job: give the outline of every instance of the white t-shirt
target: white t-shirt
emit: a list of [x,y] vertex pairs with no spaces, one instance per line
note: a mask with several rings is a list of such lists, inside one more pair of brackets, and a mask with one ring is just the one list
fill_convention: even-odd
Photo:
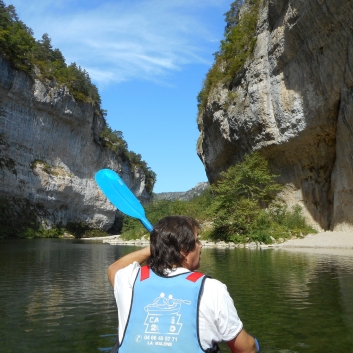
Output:
[[[242,329],[243,325],[234,306],[233,301],[228,292],[226,285],[215,279],[206,278],[201,296],[199,311],[199,332],[200,340],[203,350],[212,347],[215,343],[223,341],[229,341],[236,337]],[[132,296],[132,292],[135,279],[140,266],[136,261],[134,263],[118,271],[115,276],[114,293],[118,309],[119,329],[119,341],[121,342],[129,314]],[[184,268],[177,268],[167,274],[173,276],[190,271]]]

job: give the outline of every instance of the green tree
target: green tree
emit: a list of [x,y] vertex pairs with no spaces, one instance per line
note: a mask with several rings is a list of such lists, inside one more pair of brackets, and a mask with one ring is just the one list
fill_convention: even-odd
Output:
[[257,151],[251,155],[247,155],[243,162],[231,167],[226,171],[221,173],[219,181],[210,187],[215,196],[215,198],[212,209],[215,227],[215,235],[220,236],[228,241],[232,235],[237,234],[243,235],[250,232],[255,226],[257,220],[262,212],[262,208],[272,200],[277,192],[281,190],[282,186],[275,181],[277,175],[271,173],[269,169],[268,163]]
[[228,11],[224,14],[225,18],[226,25],[225,30],[225,34],[226,34],[234,27],[238,24],[239,20],[239,15],[241,6],[244,4],[245,0],[236,0],[230,4],[231,7],[229,11]]
[[97,87],[91,82],[88,72],[84,69],[83,69],[75,63],[72,63],[63,71],[58,74],[57,77],[60,81],[66,84],[75,98],[82,101],[86,101],[94,103],[100,104],[101,102]]
[[270,172],[267,160],[261,156],[258,152],[254,152],[251,156],[247,154],[243,162],[231,167],[226,171],[220,174],[221,178],[216,184],[211,187],[212,191],[216,194],[218,200],[225,204],[231,203],[238,199],[243,198],[260,202],[268,202],[273,198],[273,194],[281,189],[281,186],[274,180],[278,176]]
[[21,21],[19,20],[14,7],[11,5],[6,7],[3,1],[0,1],[0,52],[12,63],[15,68],[29,72],[31,68],[31,64],[30,59],[31,55],[31,51],[35,43],[33,36],[33,31],[29,28]]
[[40,60],[46,61],[46,60],[50,61],[54,61],[53,54],[53,49],[51,43],[51,39],[50,39],[48,34],[46,33],[42,35],[42,39],[37,42],[36,55],[37,59]]
[[10,25],[11,21],[11,16],[10,12],[3,1],[4,0],[0,0],[0,29],[5,29]]

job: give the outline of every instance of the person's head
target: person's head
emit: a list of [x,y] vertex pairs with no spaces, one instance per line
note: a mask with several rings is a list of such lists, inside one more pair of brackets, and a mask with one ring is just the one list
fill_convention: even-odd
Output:
[[184,267],[193,271],[199,267],[200,258],[201,244],[197,239],[198,231],[200,227],[197,221],[190,217],[184,216],[169,216],[160,220],[155,226],[150,236],[150,241],[151,255],[148,261],[148,265],[158,274],[163,275],[165,269],[171,269],[174,267]]

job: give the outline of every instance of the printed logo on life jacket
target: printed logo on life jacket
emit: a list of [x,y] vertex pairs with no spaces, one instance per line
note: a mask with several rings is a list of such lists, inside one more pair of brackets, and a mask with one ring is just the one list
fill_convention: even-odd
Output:
[[189,305],[192,303],[188,300],[176,299],[170,294],[167,298],[164,293],[161,293],[160,296],[155,299],[152,304],[149,304],[143,308],[147,313],[147,315],[144,324],[146,327],[145,333],[153,334],[170,335],[179,335],[180,331],[182,327],[180,310],[183,304]]

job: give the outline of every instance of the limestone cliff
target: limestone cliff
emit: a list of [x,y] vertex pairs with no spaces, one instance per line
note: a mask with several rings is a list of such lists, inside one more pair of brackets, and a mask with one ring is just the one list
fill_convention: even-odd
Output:
[[353,229],[353,2],[349,0],[268,0],[261,3],[257,24],[255,49],[231,84],[218,84],[207,97],[207,102],[198,119],[200,134],[198,153],[205,166],[206,172],[211,183],[217,180],[220,172],[243,160],[245,155],[257,150],[268,159],[274,172],[281,175],[279,181],[287,186],[283,196],[289,206],[298,203],[302,205],[309,220],[320,229],[344,230]]
[[0,197],[20,202],[25,200],[35,207],[42,222],[47,225],[71,222],[84,222],[92,226],[107,229],[114,222],[116,210],[99,190],[94,180],[94,175],[99,169],[108,168],[118,171],[131,190],[143,201],[149,200],[151,196],[145,186],[145,175],[141,169],[132,167],[130,163],[119,158],[102,144],[100,134],[106,123],[98,108],[90,104],[76,101],[65,86],[61,86],[49,81],[44,84],[20,71],[13,70],[7,61],[0,57]]

